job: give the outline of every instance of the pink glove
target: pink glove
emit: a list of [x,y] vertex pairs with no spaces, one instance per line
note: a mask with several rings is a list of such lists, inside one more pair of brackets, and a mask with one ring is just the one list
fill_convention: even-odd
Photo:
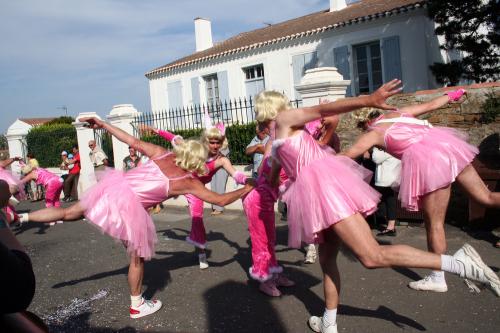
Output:
[[246,183],[247,176],[242,172],[237,170],[233,176],[233,177],[237,184],[238,184],[242,185]]
[[445,95],[447,95],[449,101],[457,101],[467,92],[463,89],[458,89],[458,90],[446,92]]
[[175,146],[176,145],[175,141],[178,139],[183,139],[182,136],[176,135],[168,131],[164,130],[158,130],[157,133],[159,135],[168,141],[172,143],[171,144]]

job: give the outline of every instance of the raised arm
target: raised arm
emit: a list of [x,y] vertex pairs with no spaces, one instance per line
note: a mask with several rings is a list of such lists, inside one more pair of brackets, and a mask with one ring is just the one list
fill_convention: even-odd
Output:
[[348,149],[344,152],[340,153],[340,155],[344,155],[353,159],[355,159],[363,154],[371,148],[376,145],[381,145],[380,138],[380,134],[375,131],[371,131],[366,133],[359,137],[357,141]]
[[284,129],[300,127],[313,120],[323,117],[349,112],[362,107],[373,107],[381,109],[393,109],[395,108],[386,104],[386,99],[400,92],[402,88],[400,87],[401,81],[395,79],[385,84],[378,89],[373,94],[343,99],[332,102],[305,108],[294,109],[280,112],[276,119],[278,127],[278,137],[283,137],[283,133],[279,133]]
[[183,137],[179,135],[175,135],[175,134],[166,130],[157,129],[155,128],[151,128],[152,131],[156,134],[160,136],[166,140],[170,142],[174,145],[177,145],[183,142]]
[[80,118],[79,120],[83,122],[88,122],[91,128],[103,128],[119,140],[134,148],[138,151],[150,158],[154,158],[163,154],[167,151],[162,147],[146,142],[140,140],[120,129],[112,125],[97,118],[93,117],[87,118]]
[[401,112],[410,114],[415,117],[437,109],[451,101],[458,101],[466,93],[464,89],[459,89],[459,90],[447,92],[445,95],[435,98],[428,102],[416,105],[407,106],[400,108]]

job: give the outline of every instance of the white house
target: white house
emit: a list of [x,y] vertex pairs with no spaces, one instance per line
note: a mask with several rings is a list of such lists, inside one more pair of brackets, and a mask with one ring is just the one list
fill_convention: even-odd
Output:
[[153,111],[166,110],[180,107],[220,101],[254,95],[263,89],[273,89],[285,92],[290,99],[299,99],[300,95],[295,89],[307,68],[335,66],[346,79],[352,80],[347,94],[356,95],[371,92],[383,83],[395,78],[403,79],[405,92],[434,88],[437,86],[429,69],[434,62],[447,62],[449,55],[439,49],[439,42],[434,32],[435,23],[426,17],[425,1],[409,0],[361,0],[357,1],[331,0],[329,9],[237,35],[219,43],[212,43],[211,21],[201,18],[195,19],[196,52],[146,73],[150,86],[151,103]]

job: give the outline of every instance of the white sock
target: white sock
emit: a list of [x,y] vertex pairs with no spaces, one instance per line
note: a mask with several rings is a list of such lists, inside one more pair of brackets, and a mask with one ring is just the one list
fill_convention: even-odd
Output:
[[22,223],[29,222],[29,217],[28,213],[21,213],[23,214],[18,214],[19,220]]
[[431,274],[431,278],[434,282],[441,283],[446,283],[445,278],[444,272],[442,271],[437,271],[433,270]]
[[325,324],[326,328],[327,327],[331,325],[335,325],[336,323],[337,308],[329,310],[330,309],[325,308],[325,311],[323,315],[323,320]]
[[465,274],[465,268],[463,264],[452,256],[448,255],[441,255],[441,269],[446,272],[453,273],[462,276],[466,275]]
[[142,304],[143,300],[142,294],[140,294],[136,296],[131,295],[130,297],[131,301],[131,307],[137,308],[138,307]]

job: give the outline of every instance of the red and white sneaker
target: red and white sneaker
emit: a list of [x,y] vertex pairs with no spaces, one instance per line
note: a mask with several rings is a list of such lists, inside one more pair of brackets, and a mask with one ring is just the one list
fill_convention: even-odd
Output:
[[134,307],[130,306],[130,317],[134,319],[135,319],[152,314],[158,311],[162,306],[162,302],[158,300],[143,300],[143,301],[140,306],[136,307]]

